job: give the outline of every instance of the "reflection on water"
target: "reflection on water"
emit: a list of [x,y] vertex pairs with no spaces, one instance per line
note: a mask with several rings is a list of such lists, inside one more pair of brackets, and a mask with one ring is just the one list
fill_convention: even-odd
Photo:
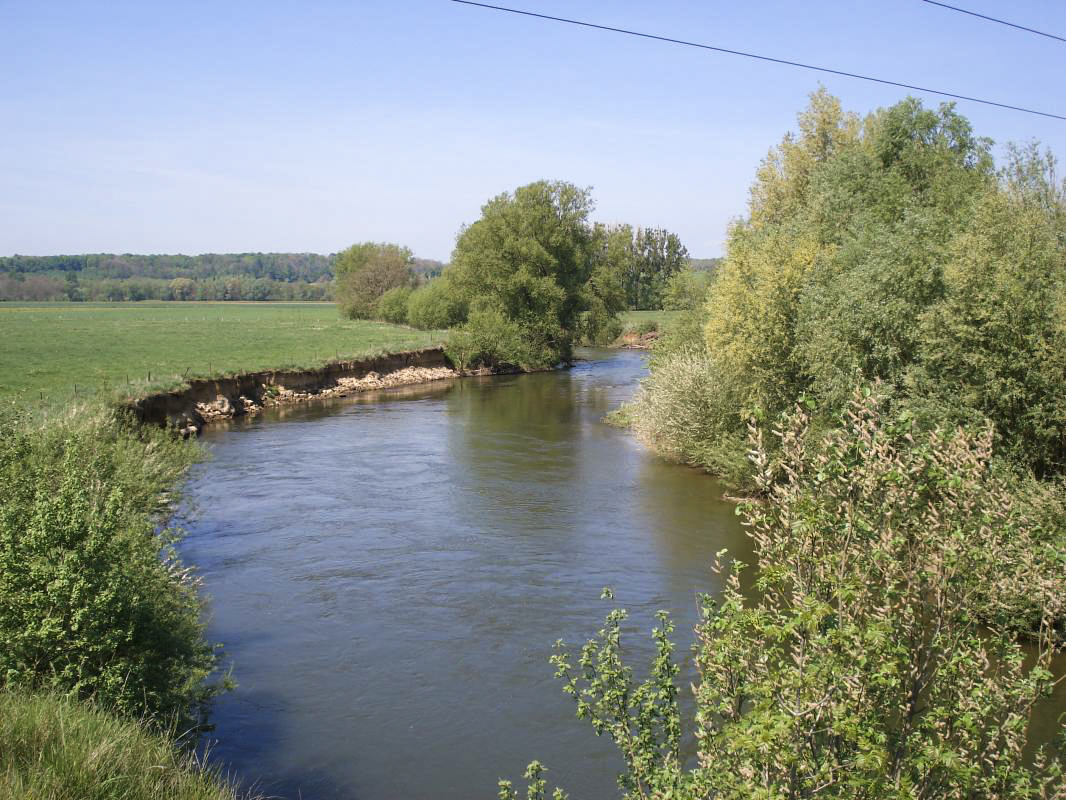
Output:
[[551,768],[551,777],[582,798],[613,796],[619,763],[613,747],[579,721],[547,662],[555,639],[579,642],[594,633],[609,607],[598,599],[602,586],[613,586],[632,615],[633,653],[643,660],[656,608],[674,611],[683,637],[696,621],[695,594],[713,588],[708,564],[715,549],[747,549],[721,488],[703,475],[654,460],[626,434],[601,423],[602,415],[629,396],[645,368],[641,353],[591,352],[589,360],[566,372],[447,382],[324,405],[289,408],[206,434],[214,458],[198,468],[187,488],[190,508],[184,554],[202,569],[212,604],[211,637],[225,643],[239,688],[216,703],[213,757],[268,792],[289,797],[440,798],[493,797],[498,777],[519,777],[529,759],[539,758]]

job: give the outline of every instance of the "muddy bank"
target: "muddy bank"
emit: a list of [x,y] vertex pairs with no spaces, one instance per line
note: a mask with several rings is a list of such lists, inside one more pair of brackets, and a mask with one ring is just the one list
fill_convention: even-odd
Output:
[[333,362],[316,369],[266,370],[221,378],[192,380],[184,387],[170,391],[146,396],[130,403],[129,408],[142,423],[175,427],[187,435],[197,434],[207,422],[254,414],[266,407],[299,403],[324,398],[341,397],[363,391],[415,384],[458,377],[458,373],[439,347],[378,356],[356,360]]

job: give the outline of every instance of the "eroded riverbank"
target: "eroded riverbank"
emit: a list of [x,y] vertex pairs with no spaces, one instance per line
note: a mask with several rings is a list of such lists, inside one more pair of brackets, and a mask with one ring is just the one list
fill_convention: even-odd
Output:
[[364,391],[425,383],[459,377],[462,373],[455,368],[440,347],[435,347],[352,360],[332,362],[319,368],[266,370],[210,379],[196,379],[177,389],[145,396],[130,403],[129,408],[141,423],[172,427],[187,435],[200,433],[206,423],[256,414],[269,407],[305,403],[313,400],[343,397]]

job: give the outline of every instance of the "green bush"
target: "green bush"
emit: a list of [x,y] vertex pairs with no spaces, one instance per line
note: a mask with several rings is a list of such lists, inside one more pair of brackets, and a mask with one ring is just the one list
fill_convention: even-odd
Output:
[[0,689],[0,800],[161,800],[235,800],[237,794],[224,779],[189,752],[177,749],[167,737],[137,721],[119,718],[92,704],[61,695],[39,694]]
[[598,320],[592,321],[586,326],[585,342],[594,346],[606,347],[616,341],[624,333],[624,325],[619,317],[615,316],[602,322]]
[[204,640],[197,583],[174,553],[175,531],[159,527],[171,488],[196,455],[196,446],[179,441],[166,431],[137,428],[103,410],[73,409],[66,418],[38,425],[10,409],[0,413],[0,684],[52,688],[95,700],[124,714],[163,721],[196,713],[198,705],[219,688],[204,682],[216,665],[215,649]]
[[407,321],[411,326],[423,330],[442,330],[454,327],[462,322],[466,317],[467,311],[465,303],[456,294],[447,277],[443,276],[415,290],[408,296]]
[[493,310],[479,310],[472,313],[466,323],[452,332],[445,346],[445,350],[449,358],[462,369],[482,368],[499,369],[541,369],[553,366],[556,352],[549,342],[543,341],[538,344],[532,341],[528,330]]
[[374,314],[379,298],[389,290],[400,286],[409,285],[412,279],[411,266],[413,262],[412,253],[408,248],[389,243],[366,242],[354,245],[338,254],[334,263],[336,301],[342,316],[352,319],[368,319]]
[[382,320],[394,324],[408,324],[408,304],[413,288],[406,286],[399,286],[387,291],[378,299],[376,316]]

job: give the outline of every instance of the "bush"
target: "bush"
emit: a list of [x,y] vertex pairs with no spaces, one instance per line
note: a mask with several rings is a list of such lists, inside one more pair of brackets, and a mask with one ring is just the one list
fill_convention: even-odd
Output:
[[21,800],[25,798],[95,800],[160,800],[234,800],[236,794],[221,777],[188,752],[179,751],[168,738],[136,721],[118,718],[93,705],[60,695],[34,694],[0,689],[0,796],[0,800]]
[[587,325],[585,341],[594,346],[605,347],[616,341],[624,332],[623,322],[616,316],[605,321],[594,320]]
[[410,284],[412,277],[411,266],[413,259],[410,249],[395,244],[368,242],[354,245],[338,254],[334,266],[336,286],[336,300],[342,316],[352,319],[368,319],[373,315],[379,298],[391,289]]
[[[775,456],[763,444],[762,430],[752,427],[753,462],[767,501],[738,508],[754,542],[758,565],[753,592],[741,591],[741,565],[719,553],[715,569],[725,577],[725,589],[716,599],[705,595],[696,633],[695,760],[683,756],[678,674],[665,611],[653,635],[657,649],[647,680],[638,684],[620,654],[624,611],[615,611],[576,660],[563,646],[552,660],[584,719],[615,740],[627,765],[619,786],[632,798],[934,797],[1033,798],[1063,797],[1066,781],[1053,746],[1033,748],[1027,738],[1033,706],[1052,689],[1052,625],[1066,601],[1064,572],[1032,572],[1014,554],[1035,552],[1034,521],[1013,503],[1010,489],[991,469],[991,432],[916,435],[907,415],[883,418],[874,394],[857,394],[838,427],[818,442],[810,441],[808,414],[798,412],[781,419]],[[989,596],[1027,592],[1037,612],[1036,642],[1029,652],[999,617],[984,608]],[[528,773],[533,797],[543,797],[542,767],[535,763]],[[500,797],[515,797],[509,783]]]
[[659,325],[658,320],[650,319],[648,320],[643,320],[638,323],[636,330],[638,335],[644,335],[653,332],[659,332]]
[[708,291],[712,278],[712,273],[705,270],[696,270],[689,268],[676,273],[668,280],[663,297],[663,310],[688,311],[697,309],[706,302]]
[[408,318],[408,302],[413,290],[408,286],[400,286],[387,291],[378,299],[376,316],[382,320],[394,324],[407,324]]
[[161,430],[134,429],[108,412],[75,409],[64,419],[36,426],[15,411],[0,412],[0,681],[3,685],[53,688],[97,701],[131,717],[150,716],[161,721],[193,713],[218,687],[204,683],[216,664],[215,649],[204,641],[197,584],[174,553],[175,531],[156,528],[170,489],[194,457],[196,449]]
[[480,368],[499,369],[543,369],[554,365],[555,350],[545,341],[539,345],[530,341],[529,332],[494,310],[479,310],[472,313],[468,321],[453,332],[445,346],[445,350],[449,358],[462,369]]
[[696,348],[676,352],[659,361],[653,372],[643,381],[628,415],[634,431],[643,442],[665,458],[708,469],[734,488],[750,486],[750,467],[746,458],[746,444],[731,429],[721,423],[717,410],[730,399],[721,397],[723,385],[717,377],[711,360]]
[[456,294],[447,277],[442,276],[415,290],[408,296],[407,315],[408,325],[423,330],[440,330],[452,328],[464,321],[467,314],[466,305]]

